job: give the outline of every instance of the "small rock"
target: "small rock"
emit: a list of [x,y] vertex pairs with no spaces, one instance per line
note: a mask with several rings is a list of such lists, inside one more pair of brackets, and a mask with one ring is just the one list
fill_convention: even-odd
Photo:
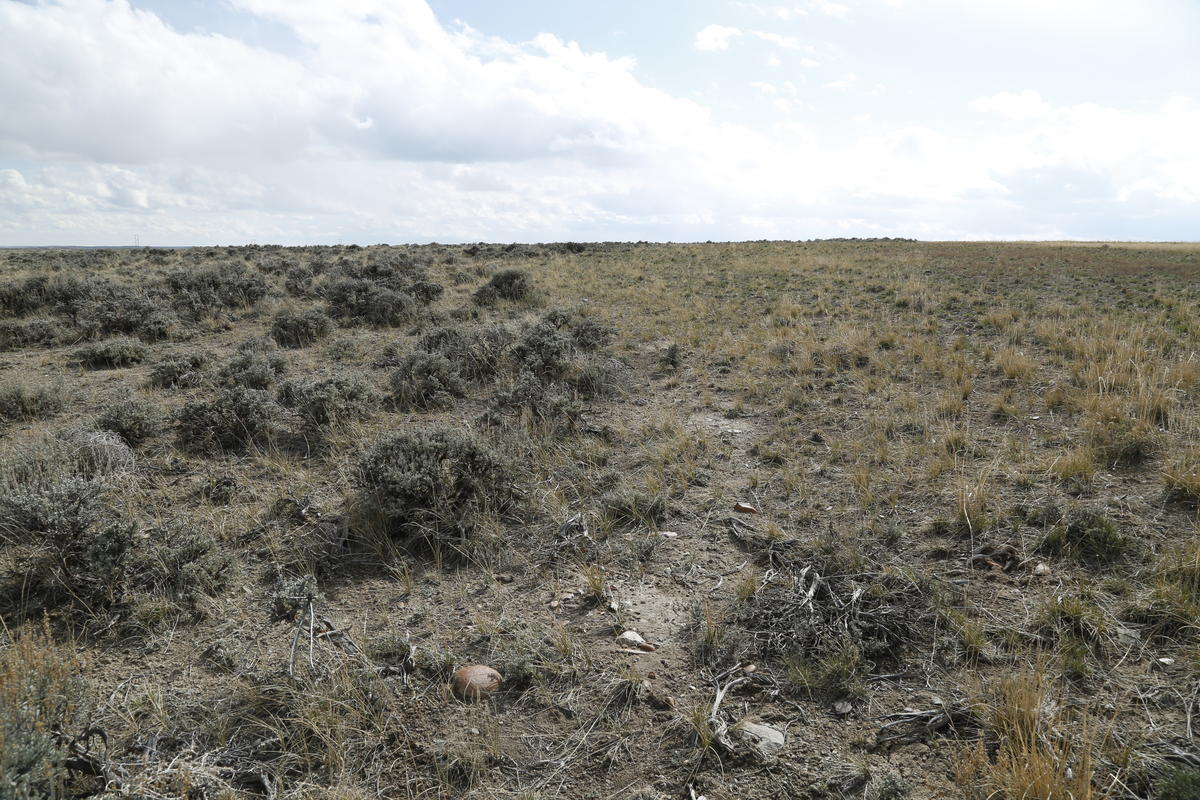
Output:
[[561,604],[559,600],[554,600],[549,603],[549,607],[551,610],[555,610],[559,608]]
[[489,696],[497,690],[503,681],[501,674],[490,666],[476,664],[463,667],[456,671],[452,677],[451,685],[454,692],[461,700],[478,700]]
[[729,730],[736,737],[747,743],[753,751],[765,760],[770,760],[786,747],[786,736],[783,732],[771,726],[742,719]]
[[754,506],[744,502],[737,502],[734,507],[734,512],[756,514],[760,511]]
[[853,707],[849,701],[843,699],[836,701],[833,705],[833,711],[839,716],[844,716],[848,714],[852,711]]
[[655,645],[648,643],[638,632],[631,630],[627,630],[616,637],[617,643],[624,646],[634,648],[646,652],[652,652],[657,649]]
[[1175,665],[1175,659],[1170,657],[1161,657],[1156,659],[1152,663],[1152,668],[1163,670]]
[[756,672],[757,668],[755,664],[747,664],[742,668],[742,672],[747,675],[749,675]]
[[1045,562],[1040,562],[1034,567],[1033,574],[1039,576],[1046,576],[1051,573],[1051,569]]
[[661,531],[657,534],[664,538],[670,539],[677,538],[679,534],[674,531]]

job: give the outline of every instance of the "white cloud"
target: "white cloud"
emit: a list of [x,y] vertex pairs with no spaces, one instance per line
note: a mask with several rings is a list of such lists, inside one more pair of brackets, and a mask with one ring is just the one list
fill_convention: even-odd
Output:
[[733,40],[741,38],[744,34],[740,29],[716,24],[711,24],[696,33],[693,45],[696,50],[703,52],[715,52],[728,50]]
[[[303,44],[289,57],[222,36],[179,32],[121,0],[65,0],[34,5],[0,0],[0,243],[130,241],[135,231],[148,243],[442,240],[691,239],[821,235],[834,232],[953,237],[978,234],[988,218],[1010,237],[1076,224],[1060,216],[1085,194],[1096,214],[1146,215],[1169,201],[1180,216],[1200,202],[1200,109],[1183,97],[1135,111],[1088,103],[1056,106],[1031,90],[977,98],[968,107],[988,120],[988,134],[871,118],[869,136],[819,128],[816,114],[787,118],[815,100],[785,80],[752,83],[763,108],[777,107],[781,122],[753,127],[722,122],[704,105],[643,84],[630,59],[611,58],[545,33],[521,45],[440,23],[423,0],[234,0],[242,10],[282,25]],[[744,38],[765,41],[758,30],[717,27],[704,41],[711,50]],[[865,88],[852,73],[825,84],[830,89]],[[1057,201],[1049,188],[1077,186],[1069,200]]]
[[822,84],[825,88],[838,91],[845,91],[853,87],[858,82],[858,78],[854,73],[849,73],[836,80]]
[[990,96],[977,98],[969,104],[972,109],[980,112],[994,114],[1014,120],[1031,119],[1043,116],[1050,112],[1051,106],[1035,91],[1027,89],[1019,93],[1003,92]]

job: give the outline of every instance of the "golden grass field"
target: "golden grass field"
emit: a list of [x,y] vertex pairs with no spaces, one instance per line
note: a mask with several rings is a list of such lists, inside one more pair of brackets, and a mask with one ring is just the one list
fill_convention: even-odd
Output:
[[[0,798],[769,798],[1198,798],[1200,750],[1192,734],[1200,693],[1200,244],[922,243],[895,240],[672,245],[524,245],[0,251]],[[505,680],[485,698],[457,697],[450,676],[469,663],[493,666]],[[783,735],[774,746],[750,722]]]

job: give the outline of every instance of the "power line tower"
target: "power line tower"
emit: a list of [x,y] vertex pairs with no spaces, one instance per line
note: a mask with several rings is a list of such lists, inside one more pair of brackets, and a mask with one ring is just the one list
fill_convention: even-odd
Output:
[[134,247],[140,247],[140,234],[135,234],[134,237]]

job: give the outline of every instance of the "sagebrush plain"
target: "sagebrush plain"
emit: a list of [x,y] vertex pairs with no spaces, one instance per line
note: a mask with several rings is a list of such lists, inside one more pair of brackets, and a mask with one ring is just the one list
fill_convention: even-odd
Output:
[[[1200,793],[1200,749],[1192,735],[1200,694],[1200,245],[925,243],[895,240],[672,245],[597,244],[0,251],[0,797],[559,798],[1190,798]],[[463,699],[449,689],[451,674],[466,664],[488,664],[505,678],[494,695]]]

